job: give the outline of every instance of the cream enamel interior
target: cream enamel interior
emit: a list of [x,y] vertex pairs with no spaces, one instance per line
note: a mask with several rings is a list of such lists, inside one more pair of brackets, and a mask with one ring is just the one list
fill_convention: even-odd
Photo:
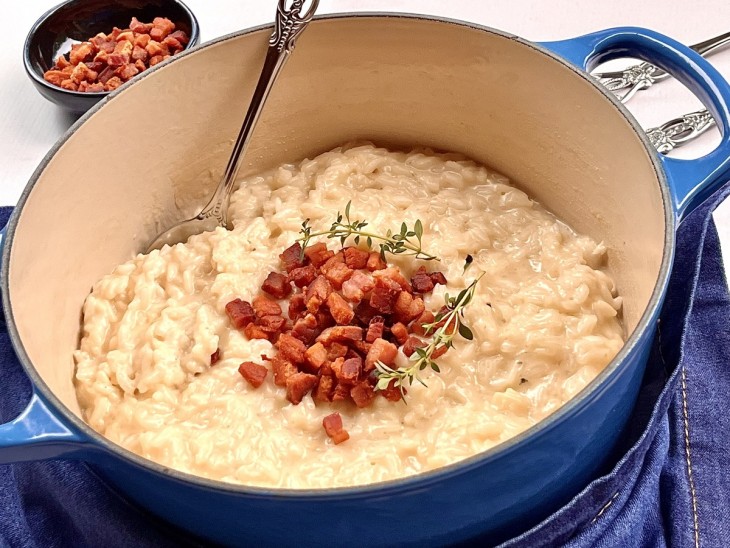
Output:
[[[392,147],[419,145],[460,152],[502,173],[578,231],[608,244],[610,269],[624,298],[624,319],[629,333],[635,328],[650,299],[663,257],[665,229],[662,197],[653,164],[631,125],[618,113],[615,106],[570,69],[527,44],[502,35],[448,22],[401,17],[370,16],[318,20],[305,34],[271,95],[242,170],[249,173],[319,153],[352,139],[366,139]],[[263,30],[214,43],[156,70],[106,104],[75,131],[50,160],[27,198],[13,238],[8,277],[13,317],[24,348],[42,378],[69,409],[79,415],[73,384],[72,354],[78,343],[81,306],[93,282],[140,250],[162,228],[190,214],[210,192],[222,171],[259,70],[270,31]]]

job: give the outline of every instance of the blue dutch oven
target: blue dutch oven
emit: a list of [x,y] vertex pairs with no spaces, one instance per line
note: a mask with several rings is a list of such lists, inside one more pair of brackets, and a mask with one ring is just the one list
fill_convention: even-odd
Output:
[[[94,107],[56,144],[33,175],[8,225],[2,259],[2,292],[5,318],[17,353],[35,389],[24,413],[0,428],[0,463],[56,458],[81,459],[132,501],[197,537],[225,544],[325,545],[346,542],[365,546],[446,544],[476,539],[492,544],[523,531],[566,503],[603,470],[634,405],[673,262],[675,228],[684,216],[728,178],[730,86],[710,64],[682,44],[644,28],[616,28],[561,42],[538,44],[473,24],[418,16],[365,14],[318,18],[304,36],[273,94],[251,146],[249,172],[320,152],[352,139],[366,138],[394,147],[418,144],[462,152],[502,172],[579,231],[606,242],[609,268],[624,298],[625,346],[598,377],[563,408],[512,440],[453,465],[405,479],[352,488],[301,491],[237,486],[191,476],[143,459],[98,435],[83,422],[74,393],[72,353],[78,343],[81,305],[93,282],[141,249],[151,236],[187,213],[214,185],[240,121],[239,117],[252,90],[271,29],[258,28],[222,38],[162,64]],[[584,71],[596,62],[629,55],[661,66],[694,91],[713,113],[723,134],[719,148],[700,159],[687,161],[658,157],[629,112]]]

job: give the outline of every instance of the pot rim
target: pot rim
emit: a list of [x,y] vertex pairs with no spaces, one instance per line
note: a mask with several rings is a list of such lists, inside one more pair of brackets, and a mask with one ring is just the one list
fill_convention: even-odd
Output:
[[[663,202],[665,230],[663,255],[657,280],[648,303],[635,329],[629,335],[621,349],[602,371],[574,397],[549,416],[517,435],[489,449],[448,465],[402,478],[362,485],[315,489],[278,488],[242,485],[212,479],[173,469],[141,456],[113,442],[96,431],[69,409],[53,392],[43,380],[28,357],[15,325],[10,299],[8,280],[11,254],[15,231],[24,206],[38,180],[52,158],[83,123],[112,99],[127,89],[128,83],[115,90],[80,117],[52,147],[32,174],[15,207],[8,223],[0,267],[0,281],[4,312],[14,350],[33,386],[66,422],[93,442],[96,448],[158,474],[203,488],[241,496],[307,500],[318,500],[330,498],[357,498],[419,488],[465,473],[518,450],[533,438],[547,433],[568,416],[582,409],[622,367],[646,331],[650,328],[663,301],[674,257],[676,217],[665,173],[658,157],[640,125],[621,102],[587,73],[544,46],[512,34],[476,23],[444,17],[404,12],[347,12],[315,16],[315,22],[353,18],[386,18],[433,22],[458,26],[492,34],[515,41],[562,64],[604,96],[632,128],[642,144],[654,169]],[[273,28],[273,24],[264,24],[227,34],[183,52],[145,71],[131,81],[132,85],[150,74],[179,59],[220,43]],[[85,461],[85,452],[79,457]]]

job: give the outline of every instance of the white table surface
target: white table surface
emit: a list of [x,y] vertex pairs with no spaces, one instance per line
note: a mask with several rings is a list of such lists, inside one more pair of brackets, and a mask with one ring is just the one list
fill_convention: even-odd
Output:
[[[318,13],[361,11],[387,11],[424,13],[471,21],[513,33],[534,41],[562,39],[609,27],[622,25],[643,26],[661,32],[685,43],[692,44],[726,32],[730,27],[730,3],[719,0],[695,0],[691,2],[670,2],[666,0],[618,0],[599,2],[582,2],[566,0],[351,0],[322,0]],[[22,47],[27,31],[39,16],[58,2],[54,0],[25,0],[13,3],[9,13],[12,24],[5,25],[3,46],[0,50],[0,199],[0,205],[14,205],[36,166],[52,145],[73,122],[72,118],[37,94],[22,67]],[[247,27],[269,22],[273,19],[275,0],[185,0],[199,19],[203,41]],[[629,104],[630,109],[645,128],[654,127],[678,115],[700,109],[700,102],[686,89],[675,81],[666,81],[648,91],[640,92]],[[730,199],[714,213],[724,252],[726,271],[730,268]],[[696,141],[676,151],[675,156],[686,158],[698,157],[712,149],[719,139],[718,131],[711,130]],[[730,47],[711,56],[712,62],[730,78]]]

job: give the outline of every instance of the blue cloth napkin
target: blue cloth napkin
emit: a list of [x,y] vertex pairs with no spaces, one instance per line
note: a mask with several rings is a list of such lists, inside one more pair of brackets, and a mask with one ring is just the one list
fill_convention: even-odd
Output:
[[[730,185],[696,211],[680,226],[676,263],[660,326],[660,337],[656,341],[635,411],[610,468],[561,510],[522,535],[504,544],[511,547],[559,546],[584,547],[645,546],[725,546],[730,535],[730,418],[726,411],[730,389],[730,328],[730,307],[717,234],[710,215],[718,203],[730,193]],[[177,546],[194,541],[170,527],[151,518],[114,493],[84,464],[72,461],[51,461],[0,466],[0,547],[123,546]],[[0,423],[13,419],[22,409],[30,396],[30,385],[11,348],[4,319],[0,318]],[[1,208],[0,227],[6,222],[11,209]],[[486,546],[490,539],[480,539],[475,545]]]

